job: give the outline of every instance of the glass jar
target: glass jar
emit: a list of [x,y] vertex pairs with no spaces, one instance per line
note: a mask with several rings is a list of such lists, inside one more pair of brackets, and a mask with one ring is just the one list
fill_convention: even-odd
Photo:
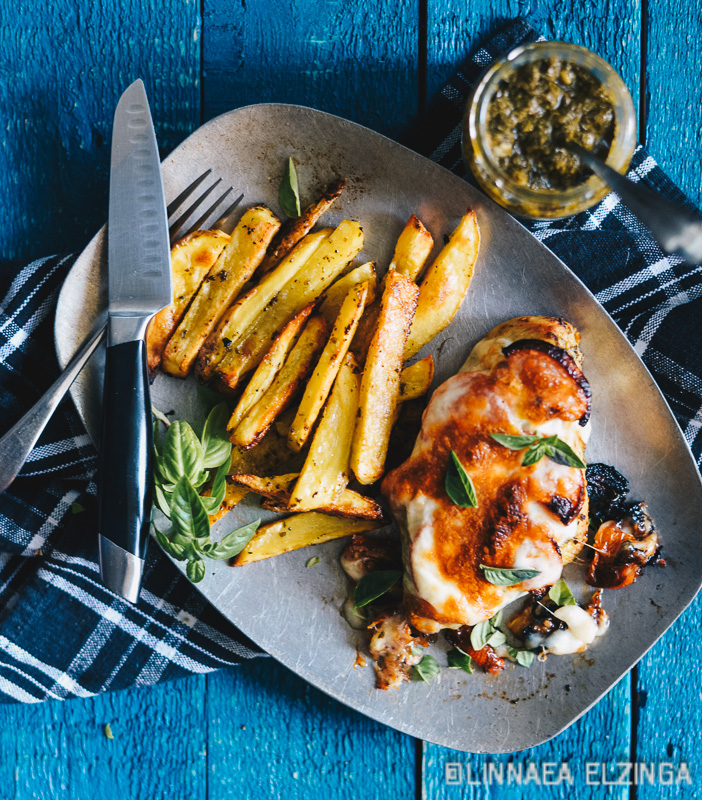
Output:
[[488,68],[476,85],[466,105],[463,122],[463,155],[469,167],[482,188],[490,197],[510,211],[523,216],[538,219],[560,218],[581,212],[597,203],[610,191],[606,184],[595,175],[567,189],[561,190],[529,188],[514,182],[493,154],[487,130],[488,107],[500,83],[520,66],[554,56],[588,70],[605,88],[614,109],[614,133],[605,163],[621,173],[626,172],[636,145],[636,119],[632,98],[626,86],[616,71],[604,60],[584,47],[564,42],[538,42],[518,47]]

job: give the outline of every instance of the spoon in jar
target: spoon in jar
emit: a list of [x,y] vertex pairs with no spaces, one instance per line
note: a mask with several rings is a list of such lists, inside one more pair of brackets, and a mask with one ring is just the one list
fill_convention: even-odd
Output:
[[623,204],[631,210],[650,231],[663,250],[668,253],[676,253],[692,264],[702,263],[702,218],[694,211],[678,203],[671,201],[641,184],[630,180],[578,145],[570,143],[566,146],[576,155],[619,196]]

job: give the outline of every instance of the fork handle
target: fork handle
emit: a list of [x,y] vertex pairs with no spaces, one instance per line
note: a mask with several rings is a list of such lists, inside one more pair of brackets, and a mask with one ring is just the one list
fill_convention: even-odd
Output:
[[0,440],[0,492],[5,491],[17,476],[58,405],[83,367],[105,336],[106,325],[103,321],[85,341],[58,378],[37,402]]
[[104,381],[101,440],[98,478],[100,566],[103,583],[110,589],[131,602],[137,602],[142,577],[149,531],[152,492],[153,444],[145,341],[140,338],[107,347]]

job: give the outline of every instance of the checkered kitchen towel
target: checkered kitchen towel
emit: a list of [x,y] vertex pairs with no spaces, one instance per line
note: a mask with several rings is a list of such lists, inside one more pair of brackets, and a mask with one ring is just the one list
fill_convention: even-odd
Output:
[[[96,454],[69,399],[64,401],[17,480],[0,499],[0,661],[0,700],[28,702],[88,695],[107,690],[142,685],[237,663],[261,653],[200,597],[155,546],[150,548],[144,586],[138,606],[129,605],[101,587],[96,560],[95,469]],[[562,221],[532,223],[531,230],[586,282],[628,337],[661,386],[698,460],[702,451],[702,349],[695,346],[702,311],[702,270],[665,255],[613,194],[593,209]],[[53,312],[59,288],[74,259],[70,257],[40,260],[20,270],[0,308],[0,430],[6,430],[44,390],[58,373],[52,342]],[[460,153],[460,116],[466,95],[484,66],[520,43],[537,40],[539,34],[519,19],[486,42],[443,88],[431,113],[432,123],[412,142],[418,150],[459,174],[465,174]],[[685,199],[642,148],[637,149],[629,175],[681,202]]]

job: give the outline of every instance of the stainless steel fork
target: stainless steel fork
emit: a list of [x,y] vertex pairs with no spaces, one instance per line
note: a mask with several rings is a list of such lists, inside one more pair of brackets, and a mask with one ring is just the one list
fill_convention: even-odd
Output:
[[[106,322],[102,319],[81,346],[58,378],[30,410],[0,439],[0,492],[4,491],[14,481],[53,413],[75,379],[105,336]],[[234,190],[232,186],[224,192],[200,214],[194,222],[190,223],[191,218],[200,210],[207,199],[222,182],[221,178],[215,181],[174,220],[173,218],[187,201],[211,174],[212,170],[208,169],[185,189],[167,207],[171,245],[181,237],[205,226]],[[235,199],[218,219],[206,227],[230,233],[233,228],[234,212],[243,198],[242,194]]]

